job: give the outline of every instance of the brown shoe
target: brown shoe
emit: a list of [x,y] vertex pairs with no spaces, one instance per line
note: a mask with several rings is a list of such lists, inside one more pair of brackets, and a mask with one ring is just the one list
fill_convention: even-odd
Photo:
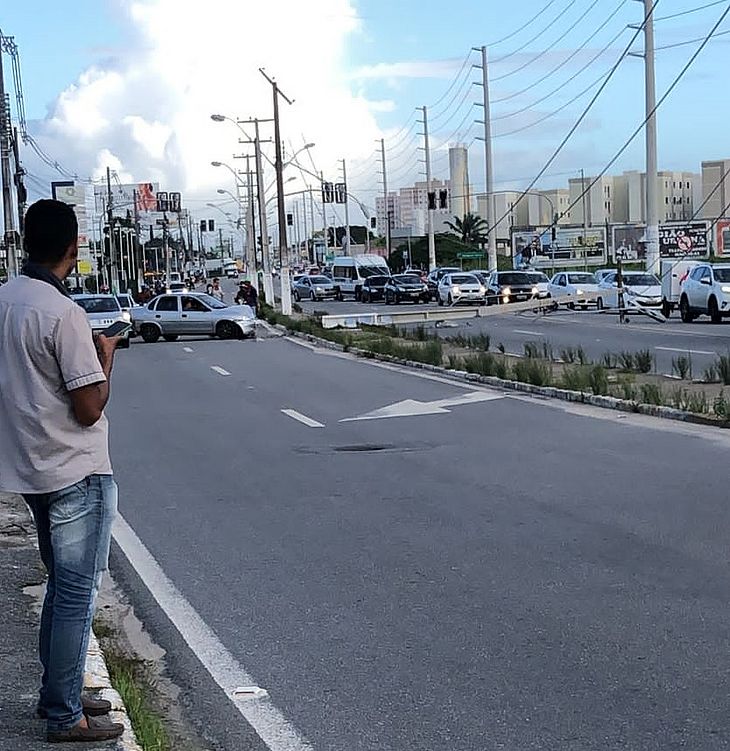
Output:
[[[81,700],[83,712],[88,717],[96,717],[106,715],[111,711],[112,707],[111,703],[107,700],[94,698],[86,695],[82,695]],[[41,719],[47,719],[47,713],[45,709],[39,706],[36,712],[36,716]]]
[[52,743],[83,742],[102,742],[116,739],[122,735],[124,731],[124,725],[116,723],[105,723],[89,721],[87,727],[82,727],[80,723],[71,728],[65,730],[47,731],[47,742]]

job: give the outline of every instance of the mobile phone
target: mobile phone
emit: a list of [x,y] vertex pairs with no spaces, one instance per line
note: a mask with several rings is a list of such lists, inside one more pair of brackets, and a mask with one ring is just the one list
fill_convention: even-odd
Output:
[[115,322],[102,331],[100,333],[106,337],[116,337],[124,334],[132,328],[131,323],[120,320]]

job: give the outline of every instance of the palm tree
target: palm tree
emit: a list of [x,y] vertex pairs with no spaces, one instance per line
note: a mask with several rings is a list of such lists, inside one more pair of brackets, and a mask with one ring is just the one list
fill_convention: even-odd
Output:
[[475,246],[485,242],[488,228],[488,224],[485,219],[474,213],[468,212],[463,218],[455,217],[453,222],[448,221],[445,223],[453,233],[460,237],[461,241],[466,244]]

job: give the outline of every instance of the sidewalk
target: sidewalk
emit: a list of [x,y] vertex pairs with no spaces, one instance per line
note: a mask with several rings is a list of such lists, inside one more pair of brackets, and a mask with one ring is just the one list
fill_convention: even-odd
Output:
[[128,729],[118,743],[49,745],[45,741],[45,722],[34,717],[40,673],[37,651],[38,619],[44,572],[36,547],[35,533],[31,518],[21,498],[0,493],[0,751],[38,751],[42,749],[80,747],[92,751],[97,748],[106,751],[134,751],[138,749],[118,694],[111,689],[104,661],[95,639],[91,643],[87,660],[86,687],[99,689],[100,695],[110,700],[116,711],[110,716],[114,721],[123,722]]

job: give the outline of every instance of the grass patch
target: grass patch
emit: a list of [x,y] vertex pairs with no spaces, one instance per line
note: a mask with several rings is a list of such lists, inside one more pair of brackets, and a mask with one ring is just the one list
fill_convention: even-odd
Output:
[[504,357],[499,356],[488,352],[481,352],[481,353],[464,358],[463,363],[464,368],[467,372],[484,376],[491,376],[506,380],[510,380],[510,368]]
[[715,366],[719,380],[724,385],[730,385],[730,352],[726,355],[720,355],[716,361]]
[[137,740],[143,751],[172,751],[172,744],[163,720],[154,708],[153,697],[155,693],[154,686],[147,672],[144,662],[124,656],[114,647],[116,631],[101,619],[94,619],[94,632],[102,642],[104,654],[112,685],[120,695],[125,706]]
[[443,348],[441,342],[437,340],[431,340],[425,343],[411,344],[403,344],[391,338],[385,337],[368,342],[364,347],[373,353],[392,356],[398,358],[436,365],[441,365],[443,361]]
[[513,375],[515,380],[531,384],[537,386],[549,386],[552,381],[552,371],[549,362],[540,359],[528,358],[517,362],[513,365]]

